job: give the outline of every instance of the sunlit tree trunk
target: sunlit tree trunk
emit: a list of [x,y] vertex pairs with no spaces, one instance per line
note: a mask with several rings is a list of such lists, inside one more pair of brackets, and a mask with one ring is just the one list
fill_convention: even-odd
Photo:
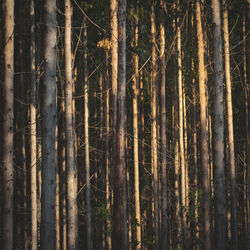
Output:
[[118,49],[119,53],[118,64],[118,80],[117,103],[117,115],[116,138],[116,162],[114,166],[114,197],[113,214],[113,218],[112,249],[118,249],[124,250],[128,248],[127,240],[127,226],[126,205],[127,207],[126,198],[126,181],[125,160],[126,128],[125,124],[126,120],[126,0],[118,0]]
[[220,4],[219,0],[212,0],[213,20],[213,24],[214,28],[213,32],[214,38],[213,37],[214,49],[214,114],[214,158],[215,180],[215,245],[216,249],[221,250],[225,249],[225,187],[224,153],[224,133],[223,100],[223,85],[222,50],[221,28],[220,9]]
[[36,100],[36,78],[35,55],[35,19],[34,4],[34,0],[30,0],[30,38],[31,42],[30,47],[30,57],[31,65],[30,63],[31,75],[31,79],[30,114],[30,139],[31,161],[31,250],[37,250],[37,225],[38,227],[37,220],[37,177],[36,179],[37,171],[37,149],[36,138],[37,140],[36,133],[36,105],[37,107]]
[[166,111],[166,90],[165,83],[166,85],[165,77],[166,65],[165,60],[166,62],[165,55],[165,23],[164,12],[165,4],[163,0],[159,3],[161,4],[160,28],[160,50],[161,70],[160,68],[161,74],[161,88],[160,92],[161,104],[161,129],[160,127],[161,135],[161,169],[162,175],[161,173],[162,183],[162,217],[161,244],[162,249],[168,249],[168,236],[167,231],[168,233],[167,220],[167,165],[167,160],[166,156],[167,152],[167,141],[166,130],[167,126]]
[[[144,95],[143,91],[144,86],[143,81],[143,75],[142,71],[139,72],[140,76],[139,80],[140,88],[140,131],[141,132],[140,134],[141,142],[140,140],[141,150],[141,166],[142,174],[144,181],[146,178],[146,171],[144,171],[145,169],[146,160],[145,145],[145,129],[144,110]],[[146,231],[147,225],[146,223],[142,223],[141,228],[142,235],[140,236],[144,239],[145,236],[146,238]],[[145,206],[142,212],[142,215],[144,218],[145,221],[147,210],[147,209]],[[144,187],[142,191],[142,195],[146,194],[145,193],[145,184]],[[142,247],[144,247],[143,244]]]
[[228,125],[228,133],[229,153],[230,169],[231,191],[231,229],[232,245],[232,249],[237,250],[238,248],[238,242],[237,219],[237,213],[236,200],[237,202],[236,193],[236,181],[235,166],[234,141],[233,118],[232,97],[231,90],[231,86],[230,63],[230,53],[229,42],[228,19],[228,13],[227,9],[226,0],[223,0],[223,26],[225,57],[225,73],[226,83],[227,103]]
[[90,171],[89,150],[89,106],[88,102],[89,88],[88,74],[87,57],[87,26],[86,19],[85,17],[84,24],[83,39],[84,53],[83,57],[84,69],[84,124],[85,146],[85,157],[86,179],[86,204],[87,222],[86,227],[87,225],[87,249],[90,250],[92,249],[92,229],[91,208],[91,194],[90,175]]
[[[110,9],[111,11],[110,16],[111,24],[110,22],[111,30],[111,63],[112,93],[111,115],[112,117],[112,145],[113,143],[112,152],[112,164],[113,168],[115,166],[116,152],[116,134],[117,112],[117,91],[118,69],[118,23],[117,19],[118,11],[118,0],[110,0]],[[112,167],[112,171],[113,173],[113,169]]]
[[155,244],[155,250],[159,249],[159,204],[158,200],[159,196],[158,187],[158,178],[157,155],[157,104],[156,100],[157,96],[156,77],[156,34],[155,11],[155,4],[153,1],[151,9],[151,27],[152,59],[151,85],[151,110],[152,114],[151,129],[151,158],[153,178],[153,203],[154,209],[153,207],[154,215],[154,224]]
[[135,11],[134,24],[131,24],[134,26],[133,31],[133,36],[132,47],[133,45],[135,51],[133,55],[134,70],[133,83],[132,81],[133,95],[133,138],[134,152],[133,150],[134,156],[134,174],[135,206],[136,229],[136,240],[138,244],[136,245],[136,249],[141,249],[141,224],[140,205],[140,201],[139,178],[139,160],[138,137],[139,136],[138,129],[138,106],[139,84],[139,58],[137,52],[136,54],[136,49],[138,45],[138,31],[139,33],[138,26],[138,6],[136,6]]
[[13,36],[14,28],[14,0],[5,0],[3,5],[5,10],[4,17],[5,15],[4,38],[4,82],[3,86],[4,92],[4,100],[3,143],[3,159],[2,172],[3,188],[2,192],[3,196],[3,210],[2,208],[3,218],[2,225],[3,250],[7,250],[12,249],[13,245],[13,178],[13,127],[13,91],[14,61],[14,34]]
[[[177,219],[175,223],[176,228],[177,232],[177,236],[173,241],[174,244],[176,248],[180,247],[181,229],[181,221],[180,200],[180,181],[179,183],[180,177],[180,164],[179,143],[179,132],[178,125],[179,121],[178,116],[178,95],[177,68],[177,64],[176,60],[172,63],[174,63],[174,81],[173,102],[173,127],[174,155],[174,169],[175,179],[174,183],[175,203],[175,211],[174,215]],[[173,20],[173,29],[177,35],[177,29],[176,20]],[[174,43],[175,47],[174,49],[175,55],[177,55],[176,44],[176,39],[177,41],[176,37]],[[176,6],[174,3],[174,7],[176,10]]]
[[44,4],[45,10],[45,46],[44,57],[45,67],[44,78],[43,95],[42,118],[42,190],[42,203],[41,226],[41,250],[50,250],[54,249],[54,233],[55,211],[55,139],[56,117],[56,43],[57,39],[56,28],[56,0],[46,0]]
[[203,194],[203,213],[204,229],[203,227],[204,235],[204,249],[211,249],[211,235],[210,214],[210,192],[209,169],[209,159],[208,136],[208,130],[207,126],[208,122],[207,111],[207,89],[205,85],[205,76],[204,53],[204,45],[202,25],[201,17],[201,13],[200,0],[196,0],[196,18],[197,30],[198,48],[199,70],[199,85],[200,107],[201,133],[201,140],[202,162],[202,172]]
[[186,209],[186,197],[185,166],[184,144],[183,125],[183,97],[182,76],[182,58],[181,53],[182,55],[181,44],[181,32],[180,21],[180,17],[178,17],[177,22],[177,52],[178,74],[178,88],[179,110],[179,145],[180,159],[181,181],[181,203],[182,215],[183,237],[183,245],[184,249],[188,249],[187,234],[187,230]]

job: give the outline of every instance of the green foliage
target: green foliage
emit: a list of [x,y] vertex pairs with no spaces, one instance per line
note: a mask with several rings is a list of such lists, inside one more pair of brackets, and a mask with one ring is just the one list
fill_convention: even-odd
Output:
[[102,203],[100,205],[95,208],[94,215],[96,219],[96,221],[101,221],[99,222],[103,221],[101,222],[108,220],[112,221],[111,220],[111,215],[110,211],[106,208],[106,204]]

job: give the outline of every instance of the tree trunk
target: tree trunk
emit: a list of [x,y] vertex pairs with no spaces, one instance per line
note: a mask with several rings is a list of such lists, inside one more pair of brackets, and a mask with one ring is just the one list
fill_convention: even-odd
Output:
[[118,1],[116,0],[110,0],[110,8],[111,12],[110,14],[111,24],[110,22],[111,30],[111,58],[112,90],[112,102],[111,106],[112,126],[112,140],[113,144],[112,151],[112,174],[114,174],[113,172],[115,164],[116,154],[116,135],[117,113],[117,96],[118,64],[118,23],[117,19],[118,9]]
[[[105,123],[104,127],[106,128],[105,143],[105,163],[106,169],[105,173],[106,195],[106,208],[108,213],[111,213],[110,208],[110,160],[110,156],[109,151],[110,147],[109,142],[110,135],[109,113],[110,115],[109,98],[110,94],[109,85],[108,63],[108,51],[106,51],[105,60],[105,92]],[[106,231],[107,229],[106,235],[107,245],[108,249],[111,249],[111,233],[110,235],[111,229],[111,223],[110,218],[106,218]]]
[[83,60],[84,66],[84,123],[85,145],[85,157],[86,179],[86,200],[87,226],[87,250],[91,250],[92,248],[92,228],[91,209],[91,193],[90,176],[90,172],[89,151],[89,127],[88,129],[89,123],[89,111],[88,102],[89,86],[88,75],[87,54],[87,26],[86,19],[85,17],[84,24],[83,38],[84,56]]
[[183,125],[183,99],[182,78],[182,60],[181,56],[182,52],[181,47],[181,32],[180,21],[180,17],[178,17],[177,22],[177,52],[178,74],[178,86],[179,108],[179,145],[180,157],[181,179],[181,201],[182,211],[183,241],[183,245],[184,249],[188,249],[187,232],[186,207],[185,204],[186,204],[186,200],[185,169],[185,161],[184,146]]
[[[184,148],[185,166],[185,201],[186,213],[188,213],[189,209],[189,177],[188,160],[188,139],[187,122],[187,115],[186,98],[186,92],[184,84],[183,85],[183,116],[184,134]],[[188,222],[187,224],[187,231],[188,229]]]
[[127,232],[126,199],[126,181],[125,160],[126,128],[125,124],[126,118],[126,0],[119,0],[118,3],[119,4],[118,11],[118,49],[119,53],[118,66],[119,71],[118,72],[117,112],[116,140],[116,160],[114,172],[114,197],[113,220],[113,231],[112,248],[124,250],[128,248],[127,241]]
[[207,126],[208,122],[207,111],[207,89],[205,85],[205,76],[204,53],[204,45],[202,25],[201,17],[201,13],[200,0],[196,0],[196,20],[197,28],[198,48],[199,70],[199,85],[200,107],[201,133],[201,142],[202,164],[202,171],[203,193],[203,213],[204,229],[203,227],[204,235],[204,249],[211,250],[211,235],[210,214],[210,192],[209,169],[209,161],[208,134],[208,130]]
[[66,149],[67,171],[67,189],[68,221],[68,231],[67,236],[68,248],[71,250],[77,249],[78,245],[78,229],[77,222],[78,218],[77,205],[77,197],[76,176],[75,159],[74,150],[73,118],[72,95],[72,74],[71,51],[71,7],[70,0],[65,0],[65,120],[66,142]]
[[54,232],[55,210],[55,139],[56,117],[56,43],[57,39],[56,34],[56,0],[45,0],[45,48],[44,57],[45,61],[44,84],[43,88],[42,127],[42,192],[41,237],[41,250],[50,250],[54,249]]
[[[134,51],[133,57],[134,63],[134,67],[133,86],[132,84],[133,92],[133,134],[134,156],[134,179],[135,201],[135,208],[136,230],[136,240],[137,242],[136,249],[141,249],[141,229],[140,200],[139,177],[139,160],[138,137],[138,106],[139,84],[139,61],[138,54]],[[133,33],[133,38],[132,47],[133,45],[135,51],[138,45],[138,6],[136,6],[135,11],[135,23],[132,25],[134,26]]]
[[167,126],[166,111],[166,90],[165,83],[166,85],[165,76],[166,67],[165,58],[165,21],[164,14],[165,4],[163,0],[161,0],[161,5],[160,28],[160,50],[161,70],[160,68],[161,74],[161,158],[161,167],[162,177],[161,175],[162,181],[162,227],[161,238],[162,240],[161,245],[162,249],[168,249],[168,233],[167,212],[167,160],[166,156],[167,152],[167,141],[166,130]]
[[[62,194],[60,198],[61,198],[60,204],[61,206],[61,244],[62,250],[66,250],[67,248],[67,214],[66,210],[67,204],[66,197],[67,199],[67,191],[66,184],[67,180],[66,167],[66,155],[65,134],[65,100],[61,100],[60,104],[61,106],[62,117],[61,117],[60,136],[61,141],[60,145],[60,190]],[[65,85],[62,81],[61,92],[61,96],[65,96]]]
[[152,61],[151,84],[151,110],[152,114],[151,131],[151,156],[153,180],[153,199],[154,223],[155,245],[155,249],[158,250],[159,248],[159,204],[158,200],[159,196],[158,187],[158,179],[157,156],[157,104],[156,100],[157,96],[156,79],[156,35],[155,12],[155,3],[152,3],[151,11],[151,33],[152,39],[151,37],[152,47]]
[[34,4],[34,0],[30,0],[30,37],[31,41],[30,50],[30,59],[31,63],[30,67],[31,71],[31,79],[30,114],[30,139],[31,161],[31,250],[37,250],[37,225],[38,227],[37,220],[37,177],[36,179],[37,171],[37,151],[36,138],[37,140],[36,133],[36,108],[37,104],[36,99],[36,77],[35,54],[35,19]]
[[231,229],[232,245],[232,249],[237,250],[238,248],[238,240],[237,219],[237,213],[236,200],[237,202],[236,193],[236,181],[235,166],[234,141],[233,118],[232,98],[231,89],[230,63],[230,53],[229,42],[228,19],[228,15],[226,3],[226,0],[223,0],[223,24],[224,38],[225,60],[225,75],[226,81],[227,103],[228,125],[228,135],[229,151],[230,169],[231,191]]
[[[55,141],[55,162],[56,166],[55,171],[55,250],[60,250],[60,214],[59,210],[60,210],[59,198],[60,194],[59,183],[59,168],[58,149],[58,144],[60,143],[58,135],[58,123],[56,124]],[[59,106],[57,105],[58,101],[58,97],[56,97],[56,105]],[[57,118],[58,120],[58,115]]]
[[219,0],[213,0],[212,3],[213,14],[214,36],[214,72],[215,76],[214,83],[214,122],[215,126],[214,131],[214,158],[215,180],[215,243],[216,249],[221,250],[225,249],[225,187],[224,181],[225,177],[224,164],[224,133],[223,100],[223,85],[222,50],[221,28],[220,9],[220,4]]
[[249,146],[250,142],[249,129],[249,95],[250,87],[249,83],[250,75],[250,37],[249,33],[250,25],[250,0],[246,0],[245,3],[245,15],[244,40],[244,71],[245,87],[244,91],[245,99],[245,114],[246,118],[245,125],[246,133],[245,131],[246,139],[245,143],[246,159],[246,164],[245,162],[246,170],[246,197],[248,197],[246,202],[247,210],[247,243],[249,247],[250,245],[250,198],[249,200],[250,192],[250,169],[249,165],[250,157],[250,153]]
[[[178,141],[179,136],[178,123],[179,123],[178,114],[178,101],[177,76],[177,65],[176,61],[173,62],[174,66],[174,81],[173,102],[173,120],[172,122],[173,126],[173,130],[174,152],[174,171],[175,179],[174,183],[175,203],[175,211],[174,215],[177,219],[175,224],[177,232],[176,231],[177,236],[175,240],[173,242],[175,247],[178,248],[180,247],[181,229],[181,222],[180,201],[180,182],[179,184],[180,176],[180,165],[179,144],[179,139]],[[173,29],[175,33],[177,33],[176,20],[173,20]],[[176,46],[175,47],[174,45],[174,51],[176,55]],[[174,44],[175,45],[176,45],[176,38],[175,37]],[[175,4],[173,8],[176,8]]]
[[2,192],[3,196],[3,211],[2,209],[3,217],[2,226],[3,249],[6,250],[12,249],[13,245],[13,180],[14,176],[13,175],[13,125],[13,91],[14,61],[14,34],[13,36],[14,28],[14,0],[5,0],[4,3],[5,16],[4,37],[4,77],[4,84],[3,88],[4,94],[3,137],[3,163],[2,167],[3,181],[3,188]]
[[[199,210],[198,212],[199,207],[198,200],[198,193],[199,189],[198,182],[198,158],[197,139],[197,120],[196,116],[197,104],[196,92],[195,83],[195,78],[193,78],[192,83],[193,106],[193,154],[194,174],[194,196],[195,194],[194,203],[194,207],[195,233],[195,245],[197,246],[196,249],[198,248],[197,242],[199,238],[200,233],[199,226],[198,216]],[[192,58],[192,68],[194,71],[194,63]]]

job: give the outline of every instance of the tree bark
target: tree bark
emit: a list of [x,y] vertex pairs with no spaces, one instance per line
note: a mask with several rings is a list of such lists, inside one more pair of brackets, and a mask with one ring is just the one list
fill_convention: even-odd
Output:
[[207,126],[208,122],[207,111],[207,89],[205,85],[205,76],[204,53],[204,45],[202,25],[201,14],[200,0],[196,0],[196,18],[197,30],[198,48],[199,70],[199,85],[200,107],[201,133],[201,141],[202,163],[202,171],[203,193],[203,213],[204,229],[203,227],[204,235],[204,249],[211,249],[211,236],[210,213],[210,192],[209,169],[209,161],[208,134],[208,130]]
[[13,177],[13,119],[13,91],[14,61],[14,0],[5,0],[3,6],[5,11],[4,16],[5,16],[4,37],[4,84],[3,88],[4,94],[3,137],[3,167],[2,171],[3,177],[3,188],[2,192],[3,196],[3,211],[2,209],[3,217],[2,226],[3,249],[6,250],[12,249],[13,245]]
[[160,50],[161,70],[160,68],[161,74],[161,129],[161,169],[162,175],[161,173],[162,183],[162,217],[161,248],[164,249],[168,249],[168,233],[167,212],[167,160],[166,156],[167,152],[167,141],[166,130],[167,126],[166,111],[166,88],[165,86],[166,82],[165,78],[166,72],[165,47],[165,18],[164,16],[165,4],[163,0],[161,0],[160,4],[161,4],[160,28]]
[[158,250],[159,248],[159,204],[158,200],[159,196],[158,187],[158,179],[157,156],[157,104],[156,100],[157,96],[156,79],[156,35],[155,12],[155,4],[153,1],[151,8],[151,34],[152,57],[152,61],[151,84],[151,110],[152,114],[151,129],[151,156],[153,180],[152,182],[153,186],[153,203],[154,223],[155,245],[155,249]]
[[221,25],[220,8],[220,4],[219,0],[212,0],[213,19],[213,23],[214,27],[213,32],[214,36],[213,40],[214,46],[214,106],[214,156],[215,182],[215,245],[216,249],[221,250],[225,249],[225,187],[224,181],[225,181],[224,158],[224,132],[223,99],[223,85],[222,52]]
[[113,219],[113,229],[112,248],[124,250],[128,248],[127,241],[127,232],[126,199],[126,181],[125,160],[126,128],[125,124],[126,118],[126,0],[118,0],[118,53],[119,57],[118,62],[118,81],[117,104],[117,115],[116,138],[116,160],[114,172],[114,196]]
[[110,24],[111,28],[111,62],[112,92],[112,104],[111,108],[112,124],[112,140],[113,144],[112,151],[112,167],[113,165],[112,174],[114,169],[116,156],[116,135],[117,113],[117,91],[118,69],[118,23],[117,19],[118,11],[118,1],[116,0],[110,0],[110,8],[111,12],[110,16],[111,22]]
[[[108,59],[108,52],[106,49],[105,58],[105,108],[105,126],[106,130],[105,141],[105,165],[106,169],[105,173],[106,195],[106,208],[108,213],[110,213],[110,162],[110,156],[109,152],[110,146],[109,142],[110,134],[110,126],[109,122],[110,118],[109,116],[110,114],[110,108],[109,104],[110,96],[109,84]],[[107,229],[106,235],[107,245],[108,249],[111,249],[111,223],[110,218],[106,218],[106,231]]]
[[245,114],[246,118],[245,125],[246,133],[245,131],[246,139],[245,143],[246,159],[246,188],[247,192],[246,193],[246,197],[248,197],[246,202],[247,210],[247,243],[249,247],[250,245],[250,198],[249,200],[250,192],[250,169],[249,165],[250,157],[249,143],[250,145],[249,126],[249,95],[250,87],[249,83],[250,75],[250,37],[249,33],[250,25],[250,0],[245,0],[245,16],[244,35],[244,71],[245,87],[244,91],[245,97]]
[[65,120],[66,142],[66,149],[67,171],[67,189],[68,221],[68,227],[67,238],[68,248],[72,250],[77,249],[78,241],[78,229],[77,222],[78,218],[77,205],[77,197],[76,176],[75,158],[74,151],[73,117],[72,96],[72,74],[71,51],[71,7],[70,0],[65,0]]
[[228,13],[226,4],[226,0],[223,0],[223,24],[224,38],[225,60],[225,73],[226,83],[227,103],[228,125],[228,133],[229,153],[230,169],[231,191],[231,229],[232,245],[232,249],[237,250],[238,248],[238,240],[237,219],[237,213],[236,200],[237,202],[236,193],[236,178],[235,167],[234,140],[233,117],[232,99],[231,88],[230,62],[230,53],[229,42],[228,19]]
[[[183,97],[182,76],[182,58],[181,53],[182,55],[181,44],[181,31],[180,22],[180,18],[178,15],[177,22],[177,52],[178,74],[178,88],[179,110],[179,145],[180,159],[181,181],[181,205],[182,215],[183,237],[183,245],[184,249],[188,249],[187,232],[187,227],[186,208],[186,197],[185,166],[185,157],[184,150],[183,121]],[[179,11],[179,7],[178,5],[178,9]]]
[[89,114],[88,100],[89,88],[88,73],[87,56],[87,26],[86,19],[85,17],[84,24],[83,38],[84,54],[83,62],[84,64],[84,123],[85,145],[85,157],[86,179],[86,200],[87,226],[87,249],[90,250],[92,249],[92,229],[91,208],[91,192],[90,175],[90,171],[89,150]]
[[56,117],[56,43],[57,39],[56,30],[56,0],[46,0],[44,4],[45,16],[45,44],[44,59],[45,63],[44,82],[43,90],[42,123],[42,193],[41,235],[41,250],[50,250],[54,249],[54,233],[55,211],[55,139]]
[[[60,143],[58,135],[58,123],[56,124],[55,139],[55,166],[56,164],[55,171],[55,250],[60,250],[60,214],[59,210],[60,210],[59,198],[60,194],[59,181],[59,168],[58,149],[58,144]],[[59,106],[57,105],[58,101],[58,97],[56,97],[56,105]],[[58,115],[57,118],[58,120]]]
[[[135,201],[135,207],[136,229],[136,240],[137,242],[136,249],[141,249],[141,225],[140,204],[140,200],[139,177],[139,163],[138,134],[138,111],[139,79],[139,60],[138,53],[134,52],[133,57],[134,69],[134,73],[132,86],[133,92],[133,134],[134,156],[134,179]],[[134,26],[133,33],[133,42],[132,46],[133,46],[135,51],[138,45],[138,10],[138,6],[136,6],[135,11],[135,18],[133,26]]]
[[30,139],[31,161],[31,249],[36,250],[37,248],[37,209],[37,176],[36,178],[37,172],[37,148],[36,139],[37,141],[36,132],[36,109],[37,105],[36,98],[36,77],[35,54],[35,19],[34,4],[34,0],[30,0],[30,37],[31,41],[30,50],[30,57],[31,65],[30,63],[31,75],[31,79],[30,114]]

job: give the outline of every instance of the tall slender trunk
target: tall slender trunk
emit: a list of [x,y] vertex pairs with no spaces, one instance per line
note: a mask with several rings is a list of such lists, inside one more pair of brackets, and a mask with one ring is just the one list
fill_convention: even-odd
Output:
[[231,89],[230,63],[229,37],[228,24],[228,15],[226,3],[226,0],[223,0],[223,24],[224,38],[225,60],[225,75],[226,81],[227,103],[228,125],[228,135],[229,151],[230,169],[231,191],[231,229],[232,245],[232,249],[237,250],[238,248],[238,241],[237,220],[237,215],[236,200],[237,202],[236,193],[236,181],[235,166],[234,141],[233,118],[232,98]]
[[6,250],[12,249],[13,245],[13,178],[13,127],[13,91],[14,61],[14,33],[14,0],[5,0],[4,3],[5,16],[4,37],[4,80],[4,84],[3,88],[4,92],[4,103],[3,136],[3,163],[2,167],[3,181],[3,188],[2,192],[3,196],[3,211],[2,209],[3,217],[2,237],[3,239],[3,249]]
[[177,52],[178,74],[178,83],[179,115],[179,144],[180,158],[181,180],[181,197],[182,215],[183,237],[183,245],[184,249],[188,249],[187,234],[187,227],[186,208],[186,200],[185,169],[185,161],[184,146],[183,125],[183,102],[182,71],[182,60],[181,53],[182,55],[181,44],[181,31],[180,22],[180,18],[178,15],[177,20]]
[[[139,58],[137,53],[135,52],[133,55],[134,70],[134,74],[132,86],[133,90],[133,134],[134,156],[134,179],[135,201],[135,207],[136,229],[136,240],[137,242],[136,249],[141,249],[141,223],[140,206],[140,202],[139,179],[139,160],[138,137],[138,111],[139,79]],[[136,2],[137,5],[135,9],[135,16],[133,33],[133,40],[132,45],[136,51],[138,44],[138,2]]]
[[[62,250],[66,250],[67,248],[67,214],[66,210],[67,204],[66,197],[67,199],[67,191],[66,184],[67,180],[66,167],[66,159],[65,130],[65,100],[61,100],[60,104],[61,106],[62,117],[61,118],[62,120],[60,128],[60,138],[61,142],[59,146],[60,146],[60,190],[62,194],[60,198],[61,198],[60,204],[61,206],[61,224],[62,222],[61,229],[61,246]],[[65,84],[63,83],[61,87],[61,96],[65,97]]]
[[162,183],[162,225],[161,240],[162,238],[161,247],[163,249],[168,249],[168,234],[167,211],[167,160],[166,156],[167,152],[167,141],[166,130],[167,126],[166,111],[166,90],[165,83],[166,85],[165,76],[166,69],[165,56],[165,24],[164,11],[165,5],[163,0],[161,0],[160,4],[161,4],[160,28],[160,50],[161,70],[160,68],[161,74],[161,94],[160,92],[161,98],[161,169],[162,175],[161,173]]
[[74,148],[74,133],[73,122],[72,91],[72,74],[71,51],[71,9],[70,0],[65,0],[65,117],[66,149],[67,171],[67,194],[68,216],[68,229],[67,238],[68,248],[72,250],[77,249],[78,241],[78,233],[77,218],[78,214],[77,209],[77,195],[76,178],[76,174]]
[[[55,250],[60,250],[60,210],[59,195],[60,197],[59,179],[59,168],[58,149],[59,140],[58,133],[58,123],[56,124],[55,141],[55,165],[56,163],[55,172]],[[58,100],[58,98],[57,97],[56,100],[56,104]],[[58,116],[57,117],[58,119]]]
[[113,143],[112,152],[112,172],[113,174],[115,164],[116,154],[116,135],[117,113],[117,91],[118,69],[118,23],[117,19],[118,11],[118,0],[110,0],[110,6],[111,12],[110,16],[111,24],[110,22],[111,30],[111,63],[112,85],[112,102],[111,106],[112,124],[112,145]]
[[87,249],[90,250],[92,249],[92,229],[91,208],[91,194],[90,175],[90,171],[89,150],[89,111],[88,102],[89,86],[88,75],[87,54],[87,26],[86,19],[85,17],[84,24],[83,38],[84,54],[83,58],[84,68],[84,123],[85,145],[85,157],[86,179],[86,200],[87,224]]
[[219,0],[213,0],[212,3],[213,14],[214,36],[213,43],[214,41],[214,77],[215,75],[214,84],[214,122],[215,126],[214,131],[214,158],[215,180],[215,244],[216,248],[221,250],[225,249],[225,187],[224,181],[225,181],[224,158],[224,133],[223,100],[223,85],[222,50],[221,27],[220,8],[220,4]]
[[[177,64],[175,60],[174,63],[174,76],[173,107],[173,127],[174,155],[174,168],[175,180],[174,184],[175,202],[176,206],[175,207],[175,213],[174,215],[177,219],[175,224],[177,232],[177,236],[174,242],[176,248],[180,247],[181,227],[181,222],[180,201],[180,182],[179,184],[180,176],[180,165],[179,144],[179,132],[178,125],[179,121],[178,116],[178,94],[177,83],[178,85],[177,78]],[[177,30],[176,20],[173,20],[173,29],[176,34]],[[175,54],[177,53],[176,48],[176,46],[174,48]],[[176,39],[175,38],[174,44],[176,45]],[[174,8],[176,8],[176,6],[174,3]]]
[[30,0],[30,37],[31,41],[30,50],[30,57],[31,65],[30,63],[31,75],[31,79],[30,114],[30,134],[31,166],[31,250],[37,250],[37,176],[36,178],[37,172],[37,151],[36,138],[37,140],[36,133],[36,94],[36,78],[35,55],[35,19],[34,4],[34,0]]
[[[198,212],[199,207],[198,200],[198,159],[197,140],[197,120],[196,115],[197,109],[197,102],[195,84],[195,78],[193,78],[192,83],[193,106],[193,152],[194,176],[194,190],[195,194],[194,203],[194,207],[195,227],[195,242],[197,247],[197,242],[199,238],[200,233],[199,226],[198,216],[199,210]],[[192,59],[192,69],[194,69],[194,63]]]
[[41,250],[50,250],[54,249],[54,232],[55,210],[55,139],[56,117],[56,40],[57,42],[56,33],[56,0],[45,0],[45,50],[44,55],[45,61],[44,84],[43,88],[42,127],[42,197],[41,232]]
[[245,25],[242,27],[245,29],[243,35],[244,33],[244,56],[243,54],[244,60],[244,73],[245,87],[244,91],[245,97],[245,114],[246,118],[245,125],[246,133],[245,131],[246,139],[245,143],[246,159],[246,164],[245,162],[246,170],[246,198],[247,216],[246,214],[247,220],[247,241],[248,247],[250,244],[250,198],[249,200],[250,192],[250,169],[249,165],[250,157],[250,151],[249,146],[250,142],[249,129],[249,95],[250,87],[249,83],[250,75],[250,37],[249,33],[250,25],[250,0],[246,0],[245,3],[245,14],[244,12]]
[[208,130],[207,126],[208,122],[207,111],[207,89],[205,85],[205,76],[204,53],[204,45],[202,25],[201,14],[200,0],[196,0],[196,19],[197,29],[198,47],[199,69],[199,85],[200,107],[201,133],[201,140],[202,162],[202,171],[203,193],[203,213],[204,229],[203,227],[204,235],[204,249],[211,249],[211,236],[210,213],[210,192],[209,169],[209,159],[208,136]]
[[[187,111],[186,100],[186,96],[184,84],[183,85],[183,116],[184,134],[184,148],[185,166],[185,201],[186,213],[188,213],[189,209],[189,177],[188,160],[188,137],[187,120]],[[187,225],[187,231],[188,229],[188,223]]]
[[[144,98],[143,87],[144,89],[143,82],[143,75],[142,71],[139,72],[140,76],[139,80],[140,84],[140,125],[141,137],[140,135],[141,141],[141,169],[142,171],[141,175],[143,176],[143,180],[142,184],[146,184],[145,179],[147,178],[145,172],[146,174],[145,167],[146,162],[145,143],[145,129],[144,110],[144,106],[143,108],[144,102]],[[141,227],[142,232],[142,236],[140,236],[144,239],[146,236],[146,231],[147,225],[146,223],[142,223]],[[144,221],[145,220],[147,211],[147,207],[146,206],[143,208],[142,215],[143,219],[141,220]],[[146,194],[145,185],[141,185],[143,186],[142,195],[145,196]],[[142,245],[142,247],[145,247],[145,245]]]
[[152,39],[151,37],[152,47],[152,61],[151,84],[151,110],[152,114],[151,133],[151,154],[152,152],[151,159],[152,164],[153,182],[153,203],[154,209],[153,207],[154,215],[154,223],[155,245],[155,249],[158,250],[159,248],[159,203],[158,196],[159,198],[158,185],[158,179],[157,156],[157,104],[156,100],[157,98],[156,75],[156,35],[155,12],[155,4],[153,1],[151,9],[151,33]]
[[[110,203],[110,157],[109,150],[110,146],[109,142],[110,134],[110,127],[109,120],[110,110],[109,101],[110,97],[109,82],[108,61],[108,52],[106,49],[105,62],[105,112],[105,126],[106,130],[105,141],[105,161],[106,169],[105,173],[106,197],[106,208],[108,213],[110,213],[110,208],[111,210]],[[106,241],[108,249],[111,249],[111,224],[110,219],[109,217],[106,221],[106,227],[107,233],[106,231],[107,236]]]
[[126,181],[125,160],[126,128],[125,124],[126,120],[126,0],[119,0],[118,3],[118,52],[119,57],[118,62],[118,80],[117,103],[117,115],[116,138],[116,160],[114,172],[114,197],[113,220],[113,235],[112,248],[124,250],[128,248],[127,241],[127,224],[126,208],[127,204],[126,201]]

